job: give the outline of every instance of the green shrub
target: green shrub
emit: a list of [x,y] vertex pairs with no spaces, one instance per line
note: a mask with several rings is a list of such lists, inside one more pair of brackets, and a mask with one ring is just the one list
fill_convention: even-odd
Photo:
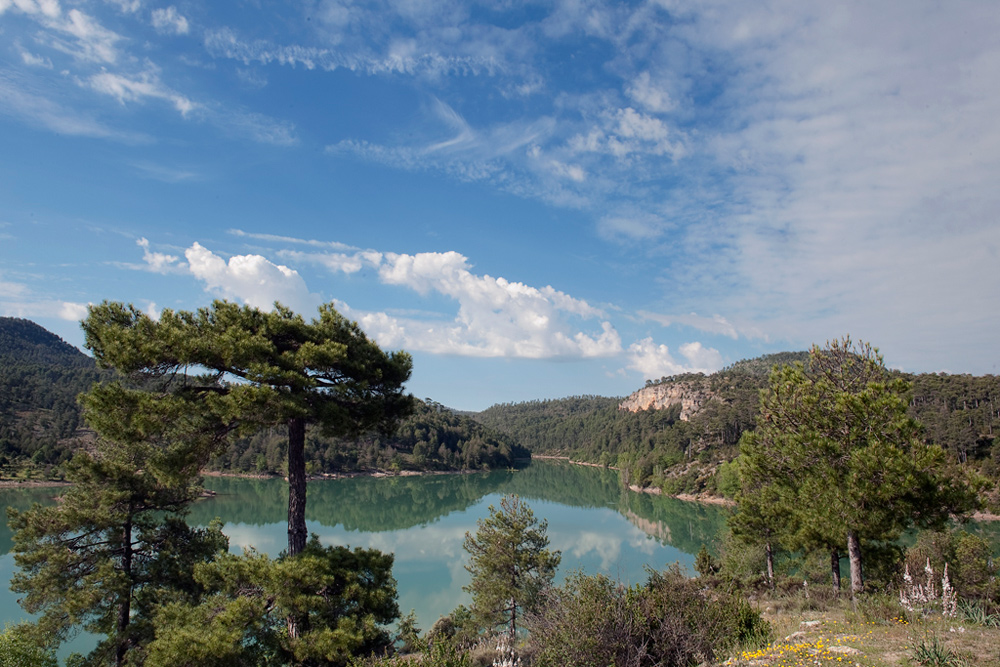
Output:
[[675,567],[665,572],[653,572],[645,585],[626,588],[605,576],[571,575],[563,587],[552,591],[542,610],[528,618],[529,637],[538,667],[572,665],[583,667],[636,667],[659,664],[684,666],[709,661],[739,647],[754,647],[768,643],[771,637],[771,628],[745,600],[717,591],[705,590],[698,579],[689,579]]
[[857,611],[863,621],[867,623],[885,624],[900,620],[909,621],[908,613],[902,607],[894,594],[874,592],[858,596],[856,605]]
[[52,650],[42,648],[32,640],[29,626],[23,625],[7,626],[0,634],[0,667],[57,667],[57,661]]
[[919,576],[928,560],[934,572],[943,573],[944,563],[948,564],[951,583],[960,599],[971,599],[996,603],[1000,602],[1000,562],[994,558],[989,543],[981,537],[963,530],[947,530],[943,531],[925,531],[919,534],[916,544],[906,551],[906,563],[912,576]]
[[925,667],[964,667],[964,662],[934,636],[922,638],[913,648],[913,659],[916,663]]

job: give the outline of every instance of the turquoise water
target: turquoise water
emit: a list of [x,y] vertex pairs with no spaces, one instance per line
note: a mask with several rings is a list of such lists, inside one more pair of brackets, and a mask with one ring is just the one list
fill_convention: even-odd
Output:
[[[470,599],[461,588],[469,582],[462,540],[505,494],[516,493],[526,500],[539,519],[548,521],[550,548],[562,551],[559,579],[572,571],[603,572],[632,584],[645,579],[645,567],[661,568],[676,561],[689,570],[702,543],[711,543],[725,523],[725,509],[631,492],[622,488],[614,471],[549,462],[537,462],[521,470],[468,474],[310,481],[308,489],[307,526],[323,543],[377,548],[395,554],[394,575],[397,580],[401,612],[415,610],[420,629],[428,629],[436,619]],[[194,504],[188,521],[202,526],[217,517],[223,520],[233,553],[249,546],[276,557],[286,546],[287,484],[279,479],[206,478],[205,485],[217,495]],[[59,489],[0,490],[0,503],[26,509],[33,502],[52,502]],[[0,590],[0,622],[15,622],[28,616],[18,607],[15,595],[4,586]],[[14,569],[10,530],[4,525],[0,531],[0,575],[7,582]],[[85,637],[61,652],[90,650]]]

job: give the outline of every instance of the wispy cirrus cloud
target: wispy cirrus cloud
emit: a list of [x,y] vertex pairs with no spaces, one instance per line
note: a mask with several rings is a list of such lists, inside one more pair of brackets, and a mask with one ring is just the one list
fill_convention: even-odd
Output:
[[183,116],[188,115],[197,105],[186,97],[171,90],[161,82],[159,74],[154,68],[150,67],[132,77],[114,73],[103,71],[90,77],[88,83],[93,90],[114,97],[122,106],[128,102],[141,102],[147,99],[159,99],[169,102]]
[[0,113],[16,119],[30,126],[43,128],[60,134],[108,139],[129,143],[144,143],[150,140],[149,136],[136,132],[114,127],[102,121],[91,111],[53,101],[49,96],[48,91],[11,72],[0,69]]
[[245,65],[256,64],[266,65],[271,63],[288,66],[331,71],[342,69],[369,74],[428,74],[436,76],[447,74],[470,74],[491,73],[497,69],[498,64],[493,59],[470,56],[448,56],[432,52],[417,52],[400,42],[381,55],[309,45],[285,45],[262,39],[245,39],[230,27],[207,31],[203,45],[210,56],[240,61]]
[[27,285],[22,283],[4,280],[0,277],[0,315],[11,317],[32,318],[46,318],[50,317],[70,321],[77,321],[85,317],[88,305],[79,303],[54,299],[38,295]]

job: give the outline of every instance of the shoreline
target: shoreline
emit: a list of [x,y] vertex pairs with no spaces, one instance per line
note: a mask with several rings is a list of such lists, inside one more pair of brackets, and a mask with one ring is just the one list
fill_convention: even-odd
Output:
[[[713,505],[726,506],[735,506],[735,501],[723,497],[699,494],[689,494],[684,493],[666,496],[686,502],[694,502]],[[566,456],[537,455],[532,457],[533,459],[548,460],[562,460],[574,465],[602,468],[612,470],[621,470],[617,467],[585,462],[575,461]],[[634,492],[660,496],[665,494],[657,487],[642,487],[635,485],[629,485],[625,487]]]
[[0,479],[0,489],[37,488],[50,488],[70,486],[70,482],[55,480],[26,480]]

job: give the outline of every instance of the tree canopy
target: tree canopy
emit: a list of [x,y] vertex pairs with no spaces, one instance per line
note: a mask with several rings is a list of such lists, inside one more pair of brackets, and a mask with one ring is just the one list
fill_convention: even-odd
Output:
[[968,487],[948,473],[943,449],[923,442],[920,426],[907,414],[907,382],[890,374],[876,348],[845,338],[811,350],[808,366],[801,363],[774,368],[760,400],[761,410],[755,431],[745,433],[741,442],[742,512],[756,513],[759,530],[772,530],[791,543],[800,545],[845,544],[850,559],[852,593],[863,591],[862,544],[893,540],[910,525],[928,526],[942,523],[951,513],[966,511],[975,500]]
[[548,550],[547,521],[537,521],[531,508],[517,496],[508,495],[501,498],[500,509],[489,506],[489,516],[479,520],[476,535],[466,534],[464,548],[470,553],[470,561],[466,568],[472,576],[471,582],[466,589],[473,597],[472,610],[481,627],[492,628],[506,624],[511,646],[516,635],[518,617],[525,610],[534,608],[542,591],[551,583],[561,558],[560,552]]
[[97,400],[106,403],[125,400],[135,405],[138,413],[150,418],[179,401],[214,416],[218,428],[248,433],[267,426],[284,425],[288,431],[289,527],[288,554],[295,555],[305,548],[306,469],[304,455],[306,425],[315,424],[327,435],[346,436],[374,429],[389,430],[412,409],[412,397],[403,393],[403,384],[410,376],[412,361],[406,352],[386,353],[329,304],[320,306],[318,316],[310,322],[277,303],[271,312],[217,300],[210,306],[193,312],[164,310],[157,321],[130,305],[108,302],[91,307],[83,325],[86,343],[100,366],[117,369],[133,383],[113,382],[94,392]]

